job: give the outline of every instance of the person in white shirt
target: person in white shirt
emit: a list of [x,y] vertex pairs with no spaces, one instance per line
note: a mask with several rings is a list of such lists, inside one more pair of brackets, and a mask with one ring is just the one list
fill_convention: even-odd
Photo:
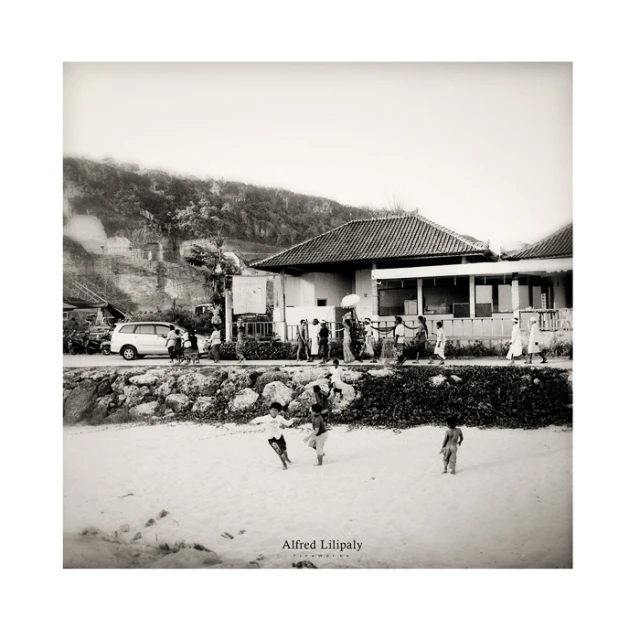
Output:
[[287,462],[291,464],[291,461],[288,456],[286,443],[282,426],[291,426],[296,419],[287,420],[280,414],[282,410],[281,404],[277,402],[273,402],[270,406],[268,415],[256,418],[251,421],[251,424],[266,424],[265,431],[270,445],[279,457],[283,465],[283,470],[287,470]]
[[211,351],[211,355],[216,363],[220,361],[221,337],[221,332],[219,326],[216,324],[210,338]]
[[543,364],[547,362],[545,353],[540,346],[541,339],[540,338],[540,333],[537,320],[534,315],[530,320],[531,329],[530,329],[528,347],[528,357],[527,364],[533,364],[533,354],[539,354]]
[[509,360],[511,365],[515,365],[515,360],[519,358],[523,353],[522,336],[517,317],[513,319],[513,325],[511,343],[506,359]]
[[339,362],[337,359],[333,359],[333,365],[334,367],[329,376],[330,382],[329,386],[330,386],[332,397],[336,397],[334,396],[339,393],[341,400],[343,396],[342,389],[342,377],[341,379],[342,371],[339,366]]
[[[441,360],[442,364],[445,364],[445,353],[446,337],[444,332],[442,320],[436,323],[437,332],[436,330],[436,343],[434,349],[434,356]],[[433,359],[429,360],[429,364],[433,363]]]
[[396,324],[394,331],[394,343],[395,353],[397,357],[397,364],[401,365],[406,361],[406,357],[404,353],[405,341],[405,329],[402,318],[400,316],[396,316],[395,320]]
[[178,335],[177,334],[174,325],[169,325],[170,330],[167,336],[166,342],[166,346],[168,350],[170,358],[170,363],[173,363],[174,359],[176,356],[176,343]]

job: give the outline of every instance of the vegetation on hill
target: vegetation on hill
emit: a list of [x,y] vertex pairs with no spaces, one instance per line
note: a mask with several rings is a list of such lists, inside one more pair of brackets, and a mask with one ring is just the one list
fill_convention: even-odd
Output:
[[219,236],[269,244],[272,251],[280,250],[334,228],[352,219],[390,214],[390,211],[350,207],[325,198],[303,195],[281,189],[261,187],[235,182],[179,176],[160,171],[141,170],[137,165],[119,164],[109,160],[97,162],[81,158],[64,158],[64,192],[67,208],[72,214],[89,214],[99,217],[108,236],[124,235],[128,237],[143,230],[154,232],[176,241]]

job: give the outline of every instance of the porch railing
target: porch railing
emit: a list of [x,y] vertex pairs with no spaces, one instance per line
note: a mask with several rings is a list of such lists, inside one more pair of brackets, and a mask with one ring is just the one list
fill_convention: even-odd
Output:
[[[511,315],[504,316],[477,318],[450,318],[441,320],[447,339],[475,340],[488,339],[510,339],[513,324]],[[542,310],[520,310],[520,324],[524,332],[529,329],[529,318],[536,315],[541,331],[569,331],[573,329],[572,309],[546,309]],[[279,335],[279,323],[267,322],[244,322],[246,337],[258,340],[270,340]],[[394,321],[373,322],[374,328],[381,330],[373,332],[376,338],[393,338]],[[404,324],[406,337],[410,339],[417,334],[418,324],[416,320],[406,320]],[[332,339],[342,339],[342,324],[338,322],[327,323]],[[287,325],[287,341],[296,341],[299,325]],[[435,336],[437,320],[425,319],[430,336]],[[237,336],[237,326],[234,322],[233,337]]]

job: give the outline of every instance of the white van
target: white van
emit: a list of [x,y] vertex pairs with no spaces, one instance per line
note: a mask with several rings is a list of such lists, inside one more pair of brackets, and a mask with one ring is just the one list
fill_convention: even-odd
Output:
[[[182,333],[183,342],[187,337],[187,331],[182,327],[173,323],[153,321],[154,322],[129,322],[116,324],[111,339],[111,352],[120,354],[126,360],[132,360],[149,355],[168,355],[168,349],[166,343],[171,324]],[[198,347],[200,353],[204,353],[205,338],[198,335]]]

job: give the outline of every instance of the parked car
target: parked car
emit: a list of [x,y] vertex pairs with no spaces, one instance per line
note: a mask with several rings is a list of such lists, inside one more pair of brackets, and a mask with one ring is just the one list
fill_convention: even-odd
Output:
[[[170,324],[181,331],[185,340],[187,331],[182,327],[173,323],[154,321],[149,322],[128,322],[116,324],[111,337],[110,345],[111,353],[119,354],[126,360],[132,360],[149,355],[164,355],[168,357],[168,351],[166,345],[166,339],[170,329]],[[205,353],[205,345],[206,337],[197,334],[200,354]]]

